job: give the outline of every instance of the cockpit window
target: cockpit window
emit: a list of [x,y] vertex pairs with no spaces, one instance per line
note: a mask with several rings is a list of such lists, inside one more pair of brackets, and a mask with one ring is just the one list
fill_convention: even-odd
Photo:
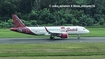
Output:
[[86,30],[84,27],[83,30]]

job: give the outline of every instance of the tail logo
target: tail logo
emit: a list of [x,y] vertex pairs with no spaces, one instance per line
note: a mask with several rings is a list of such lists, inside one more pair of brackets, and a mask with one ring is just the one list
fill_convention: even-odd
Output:
[[25,24],[19,19],[17,15],[14,14],[13,13],[12,18],[14,22],[14,27],[18,28],[19,27],[25,27]]

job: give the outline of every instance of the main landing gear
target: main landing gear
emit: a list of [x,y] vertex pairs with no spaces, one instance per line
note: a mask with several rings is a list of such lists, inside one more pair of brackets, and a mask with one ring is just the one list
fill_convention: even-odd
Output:
[[[54,36],[50,36],[50,39],[55,39]],[[80,35],[78,33],[77,37],[78,35],[78,39],[80,39]]]
[[51,39],[55,39],[52,35],[50,38]]

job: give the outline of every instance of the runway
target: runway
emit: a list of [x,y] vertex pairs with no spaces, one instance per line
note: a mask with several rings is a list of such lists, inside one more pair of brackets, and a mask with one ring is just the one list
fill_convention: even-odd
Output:
[[62,39],[58,38],[53,40],[46,38],[42,39],[44,38],[0,38],[0,44],[37,44],[50,43],[71,43],[84,42],[105,42],[105,37],[82,37],[79,39],[76,38],[78,37],[70,37],[72,38]]

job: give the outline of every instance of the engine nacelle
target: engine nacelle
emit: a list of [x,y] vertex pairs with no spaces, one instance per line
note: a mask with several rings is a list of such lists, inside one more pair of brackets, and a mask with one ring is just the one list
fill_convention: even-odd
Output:
[[68,36],[68,34],[66,33],[62,33],[64,34],[60,34],[60,38],[67,38]]

